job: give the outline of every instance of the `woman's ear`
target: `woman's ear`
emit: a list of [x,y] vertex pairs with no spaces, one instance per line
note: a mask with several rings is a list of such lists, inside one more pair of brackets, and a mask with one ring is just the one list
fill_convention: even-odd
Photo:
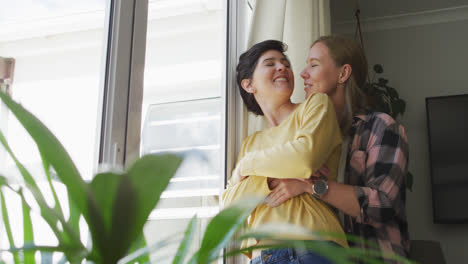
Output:
[[345,64],[341,67],[340,74],[338,79],[338,83],[345,83],[350,77],[352,72],[352,68],[351,65],[347,64]]
[[256,90],[251,84],[251,80],[249,79],[244,79],[241,81],[241,85],[244,90],[248,93],[255,93],[256,91]]

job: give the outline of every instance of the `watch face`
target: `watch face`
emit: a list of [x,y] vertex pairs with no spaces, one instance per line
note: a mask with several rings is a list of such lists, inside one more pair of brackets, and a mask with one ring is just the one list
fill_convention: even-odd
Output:
[[322,195],[326,193],[327,189],[327,183],[324,181],[319,181],[315,182],[314,186],[314,190],[318,195]]

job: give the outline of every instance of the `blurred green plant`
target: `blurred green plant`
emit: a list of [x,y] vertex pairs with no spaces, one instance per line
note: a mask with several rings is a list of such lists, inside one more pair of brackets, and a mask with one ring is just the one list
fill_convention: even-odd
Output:
[[[406,110],[406,103],[403,99],[399,97],[399,94],[397,90],[389,85],[389,80],[382,77],[377,77],[384,72],[383,66],[380,64],[375,64],[373,67],[373,75],[371,80],[369,79],[365,84],[363,89],[367,96],[368,96],[368,100],[372,108],[376,111],[386,113],[394,118],[395,120],[400,117],[403,116]],[[412,173],[408,171],[406,177],[406,186],[411,192],[413,185],[413,177]]]
[[381,77],[377,78],[377,75],[383,74],[383,67],[379,64],[375,64],[373,67],[373,75],[372,79],[365,83],[364,92],[369,96],[369,100],[372,107],[377,111],[387,113],[395,119],[397,119],[399,115],[402,116],[406,109],[406,102],[400,98],[398,93],[396,89],[388,85],[389,80]]
[[[369,263],[384,263],[378,260],[380,251],[335,247],[313,241],[299,241],[279,240],[275,238],[279,226],[261,228],[254,230],[249,230],[238,237],[237,241],[248,238],[267,239],[273,241],[273,245],[266,245],[237,250],[223,251],[246,220],[252,211],[263,199],[253,197],[244,199],[220,211],[208,224],[204,233],[200,247],[191,254],[197,218],[193,217],[184,234],[160,240],[155,245],[147,246],[143,234],[143,227],[150,213],[156,206],[162,193],[182,161],[181,157],[171,154],[143,156],[134,162],[127,170],[120,172],[106,172],[97,174],[91,182],[85,182],[62,145],[57,139],[39,120],[1,91],[0,98],[24,127],[36,143],[42,158],[45,172],[55,203],[53,207],[48,205],[34,178],[17,158],[0,130],[0,142],[13,160],[21,173],[24,183],[19,186],[9,183],[7,178],[0,174],[0,200],[3,223],[10,245],[9,249],[0,249],[11,253],[15,264],[21,263],[36,264],[35,252],[41,252],[41,263],[52,263],[51,253],[60,252],[65,256],[59,263],[81,263],[85,260],[90,262],[107,264],[150,263],[149,253],[165,250],[168,245],[180,243],[172,264],[204,264],[211,263],[219,258],[232,256],[258,248],[298,247],[312,249],[338,263],[353,263],[356,258],[362,259]],[[34,244],[33,227],[30,213],[33,207],[25,197],[25,192],[30,192],[39,208],[39,213],[51,229],[58,241],[58,246],[43,246]],[[10,223],[19,219],[10,219],[5,201],[5,192],[6,188],[18,195],[22,200],[24,245],[16,248],[13,238],[13,232]],[[67,188],[69,208],[69,218],[65,218],[51,178],[51,168],[55,171],[58,178]],[[78,222],[82,215],[88,226],[92,244],[90,248],[82,244]],[[394,254],[387,257],[404,263],[413,263]],[[360,240],[349,235],[348,240]],[[321,234],[327,236],[334,234]]]

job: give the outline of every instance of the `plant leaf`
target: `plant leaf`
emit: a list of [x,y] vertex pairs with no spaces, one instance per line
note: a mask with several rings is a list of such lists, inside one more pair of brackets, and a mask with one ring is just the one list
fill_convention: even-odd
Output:
[[386,89],[388,94],[391,98],[395,98],[395,99],[399,98],[398,91],[397,93],[396,89],[393,88],[388,86],[385,86]]
[[121,179],[121,175],[111,172],[104,173],[100,173],[95,176],[90,184],[91,189],[94,193],[99,210],[101,213],[104,221],[106,234],[110,233],[111,228],[112,212],[114,206],[114,202],[116,198],[117,191]]
[[[22,198],[22,204],[23,222],[23,226],[24,244],[30,243],[34,243],[34,236],[31,218],[30,213],[30,208]],[[29,252],[24,252],[24,263],[27,264],[35,264],[35,259],[34,257],[35,251],[27,251]]]
[[[142,248],[146,248],[147,245],[145,237],[143,233],[141,235],[135,242],[131,248],[129,252],[129,254],[133,254],[132,253],[137,251]],[[140,255],[140,256],[131,262],[135,263],[148,263],[150,262],[150,258],[148,252],[145,253]]]
[[[102,258],[109,258],[112,254],[112,246],[113,242],[110,237],[111,229],[113,224],[112,221],[113,208],[117,198],[117,193],[122,176],[122,175],[116,173],[109,172],[105,173],[101,173],[96,175],[90,184],[90,188],[96,200],[95,201],[97,210],[90,210],[90,220],[98,219],[95,223],[94,221],[89,222],[90,230],[93,230],[93,251]],[[131,214],[133,212],[129,211],[127,213]],[[102,218],[102,222],[98,220]]]
[[373,66],[373,70],[377,73],[379,74],[383,73],[383,68],[381,64],[376,64]]
[[[59,200],[57,194],[53,185],[50,173],[50,164],[45,157],[44,157],[41,152],[41,157],[43,166],[49,185],[50,189],[51,189],[55,204],[55,208],[59,213],[63,218],[64,216]],[[77,233],[79,233],[79,230],[76,230]]]
[[410,189],[408,190],[413,191],[413,184],[414,178],[411,172],[408,171],[406,175],[406,185],[407,189]]
[[218,258],[220,251],[224,248],[235,233],[241,226],[250,214],[253,209],[261,202],[263,201],[264,197],[249,197],[240,200],[228,207],[224,209],[213,218],[209,223],[204,234],[201,246],[197,254],[197,259],[196,263],[210,263],[211,260]]
[[[8,240],[10,247],[15,247],[15,245],[10,224],[9,217],[3,192],[2,192],[0,188],[0,199],[2,210],[2,216],[4,224],[5,229],[7,234]],[[14,258],[14,262],[15,264],[19,264],[20,263],[19,254],[16,252],[12,252]],[[2,182],[6,182],[4,178],[2,177],[3,178]]]
[[[132,262],[132,263],[136,260],[140,258],[140,257],[156,251],[160,251],[167,246],[170,245],[175,244],[173,243],[178,242],[181,237],[181,234],[176,234],[161,240],[149,246],[142,248],[141,248],[119,260],[117,263],[120,264],[124,264]],[[154,261],[154,263],[158,263],[156,262]]]
[[384,78],[379,78],[378,80],[378,84],[381,86],[385,86],[388,82],[388,80]]
[[33,115],[19,104],[15,102],[7,95],[3,92],[0,92],[0,98],[4,103],[16,117],[37,144],[40,152],[54,168],[62,182],[66,185],[68,193],[86,219],[88,219],[88,204],[86,199],[88,191],[87,190],[87,186],[81,177],[76,167],[68,154],[62,145],[46,126]]
[[2,132],[0,130],[0,142],[8,153],[15,163],[23,178],[24,182],[30,186],[32,188],[36,190],[37,195],[36,199],[45,200],[36,182],[32,176],[19,160],[18,160],[16,156],[11,149]]
[[[44,200],[36,199],[36,201],[40,208],[40,213],[43,218],[47,223],[51,229],[54,233],[59,242],[59,246],[68,250],[64,251],[69,260],[75,260],[80,257],[84,256],[86,250],[79,240],[73,239],[74,235],[73,232],[68,225],[53,209],[49,208]],[[23,202],[28,206],[29,210],[32,210],[27,203],[22,192],[21,191],[17,191],[8,184],[5,178],[0,179],[0,184],[8,188],[14,192],[19,195]],[[36,190],[33,188],[28,188],[35,198],[40,195],[35,194]],[[64,231],[59,230],[57,224],[59,222],[61,223]],[[25,187],[29,187],[27,183]]]
[[175,257],[172,263],[175,264],[183,264],[185,258],[190,248],[191,243],[195,232],[195,228],[197,221],[196,215],[194,216],[193,216],[185,232],[184,237],[181,243],[180,244]]
[[[59,242],[63,242],[64,237],[59,234],[60,233],[56,227],[58,220],[59,222],[59,217],[56,217],[56,212],[52,212],[53,210],[49,208],[42,193],[38,187],[36,182],[32,176],[28,171],[20,162],[12,151],[7,142],[1,131],[0,132],[0,141],[3,146],[15,163],[18,169],[23,177],[25,184],[30,190],[41,209],[41,213],[45,219],[51,227],[54,232],[59,240]],[[48,214],[47,218],[44,214]],[[18,194],[21,196],[23,194]]]
[[[88,223],[92,222],[96,224],[92,226],[101,226],[104,224],[99,224],[103,220],[98,218],[90,219],[89,214],[89,210],[97,211],[95,200],[92,193],[89,192],[88,187],[82,178],[67,152],[55,136],[51,133],[47,127],[32,114],[17,103],[13,101],[10,97],[3,92],[0,92],[0,98],[9,109],[16,117],[37,144],[39,151],[56,171],[57,175],[67,188],[68,195],[73,201]],[[65,238],[66,243],[74,244],[72,248],[76,246],[81,245],[77,234],[74,234],[73,229],[63,220],[61,223],[68,232],[63,232],[69,236],[69,237],[61,237],[60,233],[55,232],[59,242],[63,242]],[[41,208],[41,214],[48,223],[52,230],[57,230],[56,223],[52,223],[52,219],[50,214],[43,213],[43,210],[51,209],[46,206]],[[36,195],[40,195],[40,191],[30,188],[38,203],[43,199],[37,199]],[[68,255],[69,261],[76,261]],[[95,230],[91,230],[91,224],[90,227],[91,233],[98,232]],[[63,219],[63,216],[59,217],[55,215],[56,218]],[[50,213],[55,214],[55,212],[47,211]]]
[[109,247],[112,249],[114,256],[118,256],[117,260],[123,257],[128,251],[133,241],[142,234],[144,225],[149,215],[156,205],[159,200],[162,193],[166,187],[182,161],[181,157],[171,154],[162,154],[160,155],[146,155],[139,159],[129,168],[127,173],[122,175],[113,209],[112,220],[112,228],[110,234],[110,242]]

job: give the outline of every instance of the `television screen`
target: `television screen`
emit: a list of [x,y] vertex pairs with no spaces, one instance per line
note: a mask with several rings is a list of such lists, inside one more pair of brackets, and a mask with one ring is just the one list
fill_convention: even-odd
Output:
[[429,140],[430,161],[432,188],[434,223],[468,223],[468,206],[459,206],[468,202],[468,95],[457,95],[455,96],[434,97],[426,98],[426,104],[427,120]]

